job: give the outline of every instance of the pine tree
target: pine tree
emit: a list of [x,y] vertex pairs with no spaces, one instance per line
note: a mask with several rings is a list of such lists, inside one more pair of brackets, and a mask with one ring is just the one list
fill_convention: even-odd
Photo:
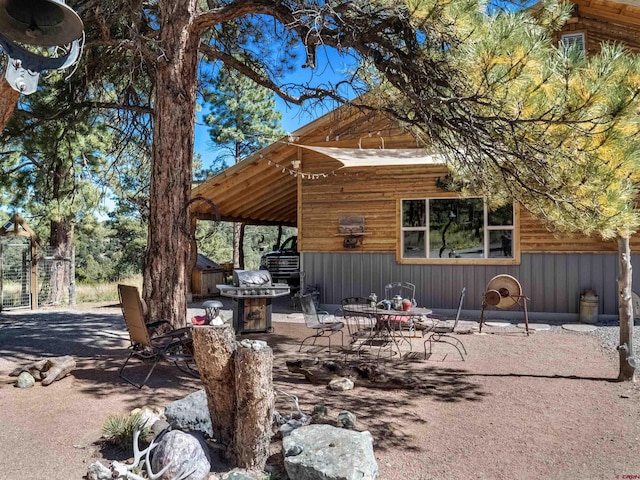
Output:
[[[277,111],[273,92],[257,85],[251,80],[235,71],[222,66],[217,73],[204,97],[211,107],[211,113],[205,118],[213,145],[217,150],[215,164],[222,168],[228,167],[226,160],[231,157],[234,164],[285,135],[280,128],[281,113]],[[235,221],[233,229],[233,262],[235,268],[244,269],[244,255],[241,255],[242,236],[243,228],[241,223]]]
[[[107,162],[103,153],[107,149],[110,139],[103,123],[89,109],[73,109],[71,114],[59,117],[51,112],[68,106],[75,101],[68,89],[60,88],[39,91],[28,98],[23,110],[12,117],[1,140],[5,154],[0,159],[3,171],[9,174],[1,176],[0,187],[8,201],[14,208],[24,208],[33,218],[33,224],[43,223],[48,225],[48,240],[55,256],[62,259],[71,259],[75,225],[98,208],[101,197],[96,181]],[[63,268],[50,272],[51,277],[46,280],[51,286],[47,302],[60,303],[63,293],[73,280],[70,275],[70,261],[62,261]]]
[[[613,70],[605,61],[626,56],[614,49],[578,76],[579,69],[555,54],[550,35],[569,17],[569,8],[552,0],[542,1],[536,14],[500,10],[502,5],[470,0],[439,2],[432,0],[362,0],[329,2],[234,0],[227,1],[167,0],[127,4],[114,0],[83,2],[69,0],[86,24],[87,40],[82,68],[93,81],[85,102],[130,113],[134,126],[153,118],[153,140],[151,156],[149,236],[144,275],[144,295],[151,317],[169,319],[175,327],[184,325],[189,237],[181,233],[189,230],[191,220],[185,210],[190,199],[199,61],[223,64],[278,94],[284,101],[299,105],[309,100],[330,98],[341,102],[360,89],[362,79],[381,89],[354,104],[379,109],[396,117],[445,153],[454,167],[468,178],[478,173],[478,181],[469,185],[499,202],[509,196],[554,221],[575,218],[585,232],[600,232],[624,240],[638,227],[637,212],[630,199],[635,193],[635,149],[613,139],[617,137],[636,138],[632,117],[637,114],[637,70],[631,61],[617,62]],[[340,83],[320,82],[313,76],[287,83],[282,74],[295,63],[314,70],[321,66],[322,49],[353,57],[360,63],[353,75]],[[621,288],[621,322],[631,313],[629,287]],[[619,87],[606,81],[622,75],[626,75]],[[100,102],[92,97],[102,84]],[[597,185],[581,179],[603,178]],[[590,208],[599,214],[588,221]],[[622,244],[620,258],[629,258]]]

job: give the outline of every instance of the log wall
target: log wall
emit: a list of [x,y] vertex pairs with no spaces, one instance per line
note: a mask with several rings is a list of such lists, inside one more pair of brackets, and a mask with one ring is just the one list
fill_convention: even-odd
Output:
[[[602,42],[616,42],[625,44],[630,50],[640,52],[640,37],[638,33],[640,26],[640,7],[617,2],[598,0],[574,0],[575,7],[573,16],[562,29],[561,33],[573,33],[584,32],[587,50],[590,55],[598,53]],[[559,40],[561,35],[557,35],[555,40]]]
[[[395,252],[399,241],[399,222],[398,199],[417,198],[452,197],[455,193],[444,191],[436,186],[436,180],[447,175],[445,165],[384,167],[361,169],[339,169],[340,164],[312,151],[305,150],[302,154],[303,171],[328,175],[315,179],[301,179],[302,185],[299,201],[299,218],[299,250],[306,252]],[[563,253],[567,252],[582,253],[609,253],[618,251],[615,241],[608,241],[576,235],[557,235],[547,230],[540,221],[520,208],[519,222],[520,244],[520,253]],[[348,249],[343,246],[344,237],[338,234],[338,218],[345,215],[361,215],[365,217],[365,234],[361,245],[354,249]],[[640,239],[637,234],[632,240],[632,247],[635,252],[640,252]]]

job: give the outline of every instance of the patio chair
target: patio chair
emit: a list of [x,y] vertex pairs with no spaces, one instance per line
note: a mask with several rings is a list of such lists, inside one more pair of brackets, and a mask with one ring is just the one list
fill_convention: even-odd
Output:
[[409,299],[414,307],[416,305],[415,294],[416,288],[414,284],[407,282],[393,282],[385,285],[385,300],[392,300],[395,296],[399,296],[403,299]]
[[370,300],[363,297],[348,297],[341,300],[341,309],[350,339],[350,347],[360,353],[361,347],[371,340],[376,322],[375,315],[371,310],[376,310],[370,306]]
[[466,349],[463,343],[457,338],[451,334],[455,331],[458,323],[466,291],[466,286],[461,292],[458,308],[454,322],[440,320],[430,329],[423,330],[423,336],[427,337],[424,343],[425,359],[427,359],[426,343],[429,342],[429,354],[431,354],[432,343],[436,342],[446,343],[455,347],[460,355],[463,361],[465,361],[464,355],[468,355]]
[[316,310],[312,295],[304,295],[300,297],[300,304],[303,314],[306,326],[311,329],[316,330],[313,334],[303,339],[300,345],[299,351],[301,351],[302,347],[307,340],[313,339],[312,345],[315,345],[316,340],[321,337],[327,337],[329,351],[331,354],[331,336],[339,332],[341,336],[341,345],[343,345],[344,338],[342,330],[345,326],[343,322],[334,320],[330,320],[331,317],[328,312]]
[[[145,324],[144,317],[144,304],[136,287],[119,284],[118,290],[123,316],[129,333],[131,344],[131,351],[119,372],[120,378],[140,389],[147,383],[159,361],[166,360],[171,362],[182,371],[197,376],[197,372],[193,362],[192,345],[190,330],[186,328],[171,330],[163,334],[155,334],[156,329],[161,326],[165,328],[170,325],[168,321],[162,320]],[[153,362],[143,381],[139,384],[123,373],[133,356],[147,362]]]

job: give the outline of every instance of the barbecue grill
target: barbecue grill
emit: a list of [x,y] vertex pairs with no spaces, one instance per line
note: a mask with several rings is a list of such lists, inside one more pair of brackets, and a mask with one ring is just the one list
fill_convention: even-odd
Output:
[[265,270],[252,271],[248,270],[233,270],[232,285],[217,285],[222,295],[234,299],[233,317],[234,330],[239,334],[244,333],[265,332],[271,330],[272,302],[273,298],[290,294],[290,287],[286,284],[273,284],[270,273]]

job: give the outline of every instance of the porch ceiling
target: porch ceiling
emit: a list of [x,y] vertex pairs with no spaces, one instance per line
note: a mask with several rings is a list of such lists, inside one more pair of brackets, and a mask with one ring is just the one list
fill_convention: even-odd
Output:
[[[240,221],[251,224],[276,225],[288,225],[295,226],[297,222],[297,178],[288,172],[291,168],[291,160],[297,158],[296,147],[283,143],[274,143],[257,154],[229,168],[192,189],[192,213],[199,219],[214,220],[215,216],[210,201],[219,209],[221,220],[228,221]],[[274,166],[280,162],[286,168],[284,173]],[[198,196],[207,201],[197,201]]]

